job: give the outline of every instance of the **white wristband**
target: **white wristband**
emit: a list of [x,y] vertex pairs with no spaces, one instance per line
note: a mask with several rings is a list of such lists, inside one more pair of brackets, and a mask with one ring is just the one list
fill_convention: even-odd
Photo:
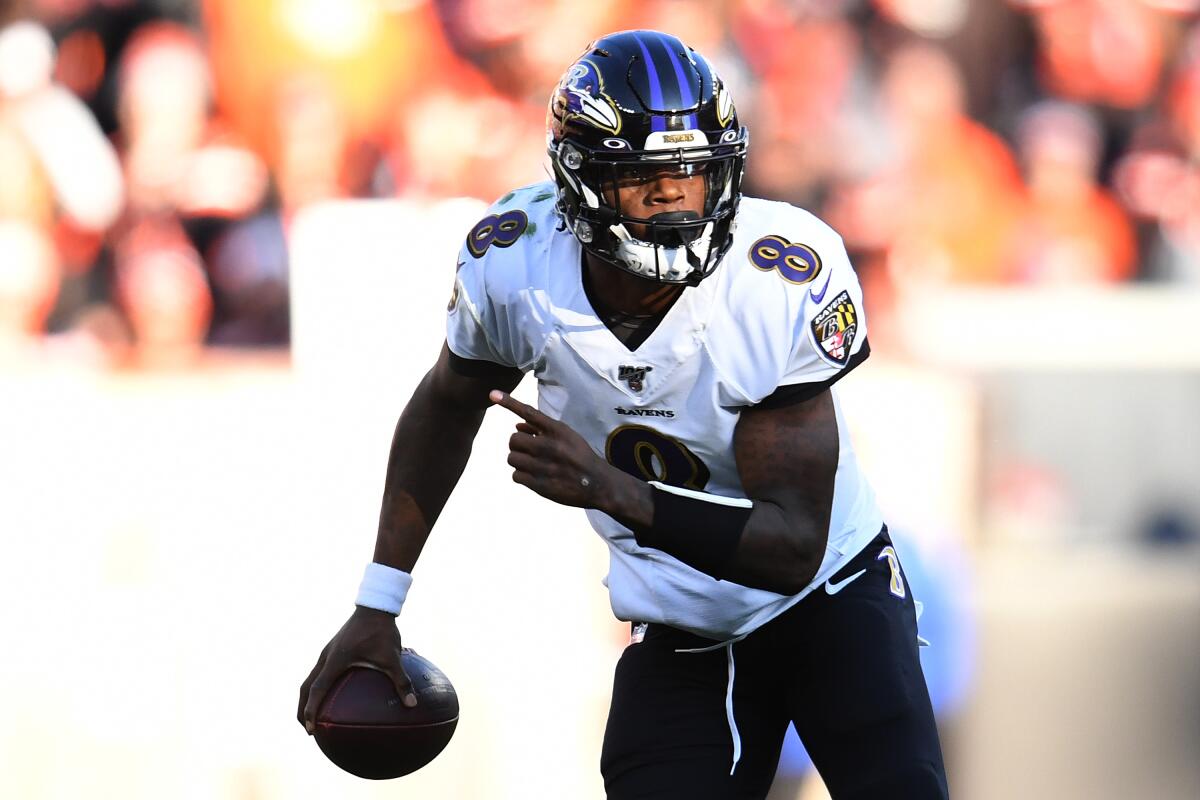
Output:
[[373,562],[367,565],[355,603],[358,606],[379,610],[395,615],[399,615],[412,581],[412,574],[381,564]]

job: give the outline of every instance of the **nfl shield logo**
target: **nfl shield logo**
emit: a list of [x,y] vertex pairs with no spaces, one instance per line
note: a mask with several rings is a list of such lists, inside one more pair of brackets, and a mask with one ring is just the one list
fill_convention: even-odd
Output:
[[646,374],[654,369],[649,366],[634,366],[620,365],[618,369],[618,379],[627,382],[632,392],[641,392],[644,387],[644,382]]

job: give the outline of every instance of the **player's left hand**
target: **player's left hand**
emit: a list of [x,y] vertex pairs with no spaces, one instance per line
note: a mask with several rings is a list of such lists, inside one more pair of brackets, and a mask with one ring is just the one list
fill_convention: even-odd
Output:
[[603,485],[614,468],[598,456],[581,436],[566,424],[553,418],[499,390],[492,390],[489,395],[491,402],[511,411],[521,418],[516,427],[517,431],[510,437],[508,463],[514,468],[513,481],[528,487],[542,496],[561,504],[579,507],[597,507],[599,498],[603,496]]

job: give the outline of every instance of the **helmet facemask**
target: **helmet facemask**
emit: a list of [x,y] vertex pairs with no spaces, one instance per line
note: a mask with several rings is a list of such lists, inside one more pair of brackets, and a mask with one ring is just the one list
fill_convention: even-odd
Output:
[[[729,246],[740,193],[740,182],[748,136],[745,129],[726,131],[715,145],[707,145],[703,131],[681,131],[658,135],[668,145],[633,151],[623,139],[604,139],[604,149],[589,147],[569,136],[549,148],[559,192],[559,208],[565,220],[586,251],[619,268],[656,282],[694,285],[712,272]],[[621,207],[619,187],[650,181],[664,174],[673,178],[704,177],[704,212],[674,211],[643,217],[640,210]],[[699,140],[699,146],[669,147],[669,138]],[[634,226],[644,229],[636,236]]]

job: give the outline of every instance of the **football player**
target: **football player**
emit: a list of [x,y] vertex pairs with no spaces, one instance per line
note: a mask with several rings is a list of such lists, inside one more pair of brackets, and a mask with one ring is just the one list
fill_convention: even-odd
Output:
[[[704,57],[668,34],[633,30],[598,39],[572,64],[550,98],[548,149],[554,180],[518,189],[499,200],[465,237],[448,317],[446,345],[399,419],[391,451],[376,547],[352,615],[329,644],[301,689],[298,717],[309,729],[331,681],[351,664],[370,664],[392,676],[406,703],[414,702],[399,661],[400,637],[395,623],[422,546],[467,461],[472,440],[489,405],[500,405],[518,417],[508,456],[514,480],[553,501],[582,508],[612,554],[607,582],[614,614],[631,623],[634,635],[618,664],[600,766],[611,798],[763,798],[771,786],[786,727],[794,725],[834,798],[944,798],[947,788],[939,741],[919,661],[915,605],[871,489],[860,472],[833,386],[870,353],[861,291],[839,235],[805,210],[739,194],[749,136],[720,77]],[[508,394],[528,371],[538,380],[538,409]]]

